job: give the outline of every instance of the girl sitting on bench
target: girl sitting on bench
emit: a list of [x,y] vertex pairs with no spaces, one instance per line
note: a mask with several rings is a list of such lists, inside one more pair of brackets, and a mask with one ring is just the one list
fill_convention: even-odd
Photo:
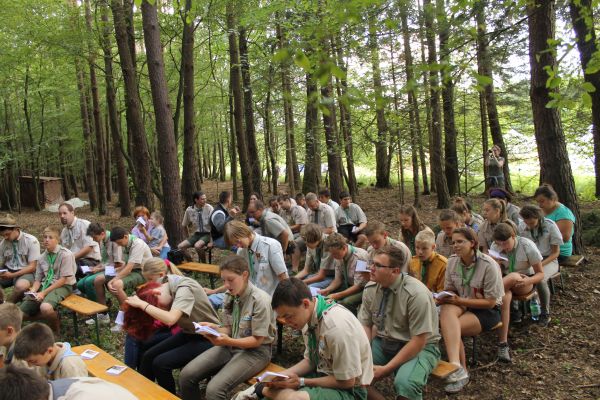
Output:
[[434,233],[429,227],[422,222],[415,207],[411,205],[404,205],[400,208],[399,219],[401,225],[400,240],[410,249],[411,255],[415,255],[415,238],[418,233],[423,230],[428,230]]

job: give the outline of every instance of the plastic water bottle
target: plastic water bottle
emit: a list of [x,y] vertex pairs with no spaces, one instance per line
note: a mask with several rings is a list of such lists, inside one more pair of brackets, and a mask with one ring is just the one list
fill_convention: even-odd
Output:
[[530,305],[531,317],[533,321],[538,321],[540,316],[541,312],[540,302],[537,293],[531,298],[530,303]]

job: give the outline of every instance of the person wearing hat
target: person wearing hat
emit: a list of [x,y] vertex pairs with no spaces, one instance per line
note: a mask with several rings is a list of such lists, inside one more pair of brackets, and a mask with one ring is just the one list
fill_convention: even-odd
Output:
[[0,234],[3,239],[0,243],[0,285],[3,289],[14,285],[14,290],[8,301],[15,303],[21,300],[24,292],[30,288],[34,280],[34,275],[37,265],[37,261],[40,256],[40,243],[36,237],[27,233],[21,231],[14,217],[8,213],[0,217]]
[[506,206],[506,213],[508,218],[518,226],[522,221],[519,214],[520,212],[520,208],[512,203],[512,197],[509,192],[502,188],[491,188],[489,191],[489,198],[495,198],[500,200],[504,202]]

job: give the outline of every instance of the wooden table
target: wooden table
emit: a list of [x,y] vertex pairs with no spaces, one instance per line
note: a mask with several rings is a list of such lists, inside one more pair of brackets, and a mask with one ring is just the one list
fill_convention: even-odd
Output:
[[[146,378],[133,369],[128,368],[121,374],[116,376],[107,374],[106,370],[113,366],[117,365],[124,366],[125,364],[98,347],[92,344],[88,344],[71,348],[75,353],[80,354],[89,349],[99,352],[97,356],[90,360],[84,359],[90,376],[97,377],[123,387],[128,390],[140,400],[178,400],[179,398]],[[106,399],[109,400],[119,400],[117,399]]]
[[209,275],[211,289],[214,289],[215,283],[215,277],[220,277],[220,269],[218,265],[210,264],[195,262],[187,262],[176,266],[181,270],[198,273],[205,273]]

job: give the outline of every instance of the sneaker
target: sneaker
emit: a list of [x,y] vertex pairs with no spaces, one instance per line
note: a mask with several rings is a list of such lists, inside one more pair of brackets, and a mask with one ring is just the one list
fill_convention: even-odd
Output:
[[469,382],[469,375],[467,371],[461,366],[461,367],[446,378],[446,382],[447,384],[444,389],[448,393],[457,393],[461,391]]
[[255,386],[253,385],[246,389],[237,393],[231,400],[252,400],[257,399],[259,398],[257,394],[255,392]]
[[[101,324],[108,325],[110,322],[110,317],[108,313],[105,314],[99,313],[97,315],[98,322]],[[88,325],[93,325],[95,324],[95,320],[92,318],[89,319],[84,322]]]
[[123,330],[123,326],[120,324],[114,324],[110,329],[111,332],[116,333],[121,332]]
[[551,319],[550,315],[546,314],[540,314],[539,321],[538,319],[538,324],[543,327],[547,327],[549,324],[551,320]]
[[508,344],[506,343],[498,343],[498,360],[502,362],[510,363],[512,362],[510,354],[510,349]]

